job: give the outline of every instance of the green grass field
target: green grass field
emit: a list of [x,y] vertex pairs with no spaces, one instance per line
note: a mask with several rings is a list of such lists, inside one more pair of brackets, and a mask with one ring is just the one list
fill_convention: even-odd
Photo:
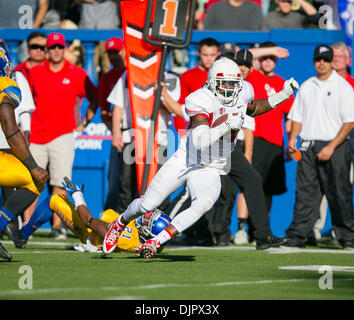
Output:
[[[227,247],[169,247],[153,259],[145,260],[138,258],[132,253],[115,253],[103,259],[100,253],[82,253],[66,248],[72,243],[79,243],[72,235],[65,242],[48,239],[48,232],[37,232],[24,250],[16,249],[10,241],[2,240],[3,244],[13,256],[11,263],[0,259],[0,300],[13,299],[62,300],[81,299],[107,300],[116,299],[139,300],[237,300],[282,299],[321,300],[333,299],[350,300],[354,299],[354,251],[345,251],[334,247],[324,242],[317,247],[310,247],[303,250],[281,249],[273,249],[269,251],[256,251],[253,246],[238,247],[231,245]],[[330,286],[328,278],[320,280],[322,276],[330,276],[330,273],[320,273],[318,267],[324,265],[332,266],[333,276],[332,289],[320,289],[321,283]],[[29,276],[28,270],[32,271],[32,289],[23,289],[23,285],[29,285],[28,279],[23,277]],[[20,273],[23,267],[28,271]]]

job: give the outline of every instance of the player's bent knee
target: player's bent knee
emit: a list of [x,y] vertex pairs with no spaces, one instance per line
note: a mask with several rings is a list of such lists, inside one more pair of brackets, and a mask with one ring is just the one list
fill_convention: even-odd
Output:
[[138,210],[141,214],[145,214],[152,211],[156,209],[156,208],[153,203],[149,202],[148,199],[144,198],[140,198],[139,200],[140,200],[138,204]]
[[202,216],[203,215],[213,207],[214,201],[208,197],[205,197],[201,196],[203,197],[198,197],[192,200],[191,207],[191,208]]

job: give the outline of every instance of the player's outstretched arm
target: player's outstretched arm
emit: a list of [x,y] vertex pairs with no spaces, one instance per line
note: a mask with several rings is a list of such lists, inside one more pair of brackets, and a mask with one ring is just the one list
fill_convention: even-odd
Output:
[[83,190],[84,186],[83,185],[80,187],[72,184],[71,180],[67,177],[64,177],[64,182],[62,183],[64,187],[71,195],[75,203],[75,207],[78,212],[80,219],[86,227],[91,229],[95,232],[101,237],[104,238],[106,233],[108,229],[108,224],[98,219],[93,217],[91,213],[87,207],[83,194]]
[[247,109],[247,116],[255,117],[265,113],[273,109],[286,100],[294,93],[295,89],[299,89],[298,83],[292,78],[286,81],[285,81],[283,89],[279,92],[273,95],[266,99],[260,99],[252,101],[249,105]]
[[8,143],[11,149],[15,156],[21,160],[28,169],[33,177],[39,182],[43,184],[49,179],[48,172],[44,169],[40,168],[32,156],[29,149],[25,139],[22,133],[17,125],[14,112],[14,108],[13,104],[9,98],[4,97],[0,105],[0,120],[2,128]]

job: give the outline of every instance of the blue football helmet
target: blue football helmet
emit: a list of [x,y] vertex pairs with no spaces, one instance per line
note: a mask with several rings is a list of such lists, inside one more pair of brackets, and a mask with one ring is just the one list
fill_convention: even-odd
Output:
[[12,65],[10,60],[10,56],[7,48],[4,43],[0,43],[0,76],[3,77],[12,77]]
[[150,212],[136,219],[136,225],[140,236],[144,242],[156,236],[168,226],[171,222],[171,218],[160,210],[156,209],[154,212]]

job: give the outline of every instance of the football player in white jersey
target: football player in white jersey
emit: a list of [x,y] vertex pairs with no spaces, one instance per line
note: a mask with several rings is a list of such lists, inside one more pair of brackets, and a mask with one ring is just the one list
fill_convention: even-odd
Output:
[[242,126],[245,115],[255,117],[271,110],[290,97],[298,86],[297,82],[292,78],[285,82],[283,90],[266,99],[254,100],[253,87],[242,79],[238,65],[232,60],[225,57],[215,61],[209,71],[207,83],[200,89],[187,96],[185,103],[185,110],[190,119],[190,124],[186,139],[182,139],[178,149],[156,174],[144,195],[132,201],[125,212],[111,225],[104,239],[103,248],[104,252],[109,253],[114,250],[124,227],[132,220],[155,209],[165,198],[184,184],[188,187],[191,199],[191,206],[175,217],[169,226],[152,239],[148,240],[140,247],[139,256],[146,258],[150,258],[155,255],[160,246],[195,223],[200,217],[210,209],[218,198],[221,186],[220,179],[220,174],[226,174],[227,159],[235,145],[237,132]]

